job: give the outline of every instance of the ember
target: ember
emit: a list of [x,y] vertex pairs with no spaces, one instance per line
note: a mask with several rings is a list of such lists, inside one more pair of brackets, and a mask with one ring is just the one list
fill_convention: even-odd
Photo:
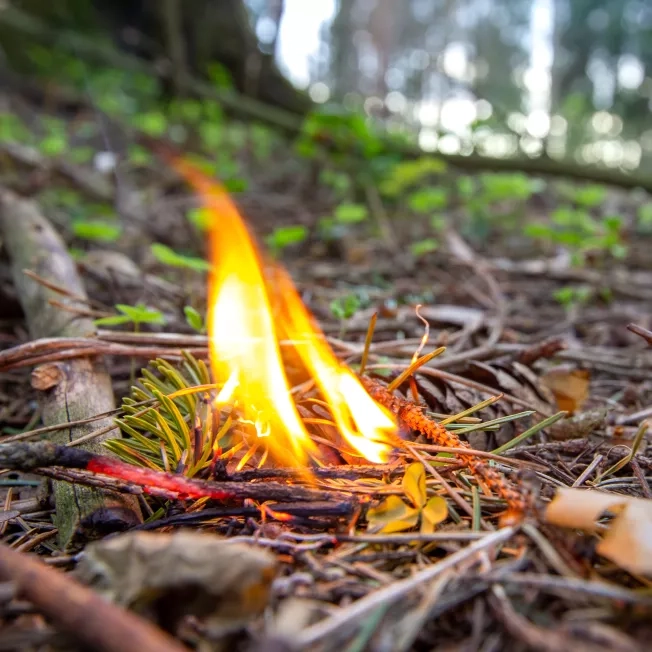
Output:
[[222,405],[236,403],[245,423],[251,424],[276,462],[295,466],[304,465],[311,459],[319,462],[319,451],[309,435],[293,401],[283,358],[289,353],[293,354],[319,389],[340,433],[357,454],[372,462],[386,462],[393,447],[392,436],[396,429],[394,418],[368,394],[355,374],[337,359],[300,298],[294,284],[285,270],[265,259],[234,205],[223,188],[186,160],[176,158],[171,162],[201,196],[213,219],[210,231],[210,259],[213,265],[209,275],[208,316],[211,367],[215,382],[223,388],[216,399]]

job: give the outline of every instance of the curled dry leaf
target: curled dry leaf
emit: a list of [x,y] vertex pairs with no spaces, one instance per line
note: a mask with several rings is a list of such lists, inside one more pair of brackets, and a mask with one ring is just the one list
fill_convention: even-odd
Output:
[[541,383],[552,392],[556,400],[559,410],[565,411],[572,414],[581,408],[583,404],[587,399],[589,394],[589,388],[590,376],[588,371],[584,370],[560,367],[552,369],[540,378]]
[[652,575],[652,500],[607,493],[595,490],[569,489],[559,489],[553,501],[548,505],[545,516],[547,521],[558,526],[582,530],[588,533],[597,533],[605,528],[597,522],[606,513],[614,515],[596,548],[597,552],[626,570],[635,574]]
[[215,535],[188,531],[180,531],[170,534],[139,532],[129,533],[92,543],[87,546],[77,568],[80,579],[111,600],[151,618],[170,631],[176,631],[184,616],[192,615],[202,620],[207,628],[217,632],[239,627],[264,609],[275,572],[276,559],[268,552],[243,544],[231,543]]

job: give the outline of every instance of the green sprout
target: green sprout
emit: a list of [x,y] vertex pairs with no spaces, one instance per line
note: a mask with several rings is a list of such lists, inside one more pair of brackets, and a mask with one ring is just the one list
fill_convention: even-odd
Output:
[[155,243],[151,245],[151,251],[155,258],[161,263],[172,267],[189,269],[197,271],[206,271],[210,270],[211,266],[207,261],[201,258],[178,253],[169,247],[160,243]]
[[122,232],[122,227],[118,224],[95,220],[75,220],[72,224],[72,228],[73,234],[77,237],[88,240],[98,242],[112,242],[118,239]]
[[201,334],[204,334],[206,330],[204,320],[200,313],[195,309],[187,304],[184,308],[184,312],[186,319],[186,321],[191,328]]

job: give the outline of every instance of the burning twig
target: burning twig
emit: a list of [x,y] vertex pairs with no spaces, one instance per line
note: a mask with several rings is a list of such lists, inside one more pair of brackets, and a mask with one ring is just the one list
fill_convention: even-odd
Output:
[[[402,422],[411,429],[425,435],[431,440],[439,445],[455,448],[471,449],[469,444],[461,440],[453,433],[440,424],[430,419],[424,415],[422,409],[410,401],[394,396],[389,390],[376,380],[367,377],[362,379],[364,386],[373,398],[392,412]],[[518,520],[526,510],[526,503],[520,492],[514,487],[499,473],[488,466],[474,455],[458,454],[462,460],[481,483],[506,501],[508,510],[505,520]]]
[[[0,468],[5,468],[49,475],[53,466],[90,472],[91,476],[85,484],[92,485],[95,474],[126,482],[141,488],[146,494],[172,500],[208,498],[214,500],[237,500],[252,499],[258,501],[281,501],[294,502],[342,500],[343,494],[269,482],[263,484],[231,482],[213,482],[189,479],[183,476],[140,467],[112,458],[73,448],[58,446],[50,442],[0,444]],[[115,489],[127,493],[133,493],[133,489],[125,491],[122,485]],[[80,482],[84,482],[85,475],[75,478]]]

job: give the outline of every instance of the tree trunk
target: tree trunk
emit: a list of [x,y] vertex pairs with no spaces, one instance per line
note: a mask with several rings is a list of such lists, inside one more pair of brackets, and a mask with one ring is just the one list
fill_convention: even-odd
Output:
[[[201,79],[210,79],[211,64],[220,63],[229,72],[237,91],[296,114],[304,114],[310,110],[311,102],[307,95],[294,87],[278,70],[272,55],[261,52],[243,0],[98,0],[59,0],[49,3],[38,0],[22,0],[20,9],[44,22],[50,28],[75,31],[102,39],[108,36],[122,49],[149,60],[154,60],[170,67],[172,74],[166,92],[172,96],[184,91],[185,72]],[[23,35],[4,24],[0,29],[0,40],[7,61],[12,68],[23,73],[35,72],[33,61]]]

